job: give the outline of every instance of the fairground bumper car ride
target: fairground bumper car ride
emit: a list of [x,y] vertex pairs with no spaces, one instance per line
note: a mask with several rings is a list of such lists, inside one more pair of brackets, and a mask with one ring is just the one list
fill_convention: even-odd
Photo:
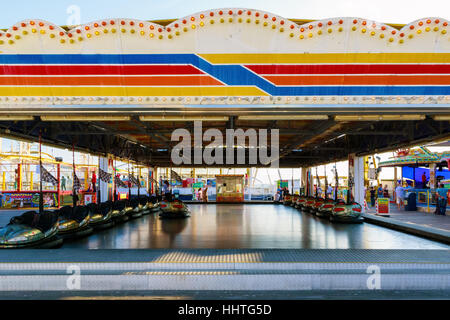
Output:
[[8,249],[19,248],[55,248],[60,247],[63,243],[63,239],[57,235],[58,231],[58,211],[44,211],[40,214],[34,211],[27,211],[21,215],[11,218],[9,224],[4,227],[0,228],[0,248]]
[[335,204],[334,208],[332,209],[330,217],[330,221],[334,222],[351,223],[360,223],[364,221],[363,217],[361,215],[362,209],[361,204],[354,202],[348,204],[346,203],[341,203]]
[[163,201],[160,203],[161,213],[159,214],[160,218],[164,219],[177,218],[185,218],[190,217],[190,212],[186,205],[181,201],[179,200],[176,200],[172,201]]
[[90,215],[90,211],[88,207],[84,206],[79,206],[73,207],[69,206],[65,206],[59,209],[59,214],[58,235],[65,239],[78,238],[83,237],[89,235],[93,232],[93,228],[89,227]]
[[112,214],[113,208],[112,201],[107,201],[99,204],[93,203],[88,204],[87,206],[91,212],[90,211],[90,215],[89,226],[96,230],[106,229],[113,226],[114,222],[112,218]]

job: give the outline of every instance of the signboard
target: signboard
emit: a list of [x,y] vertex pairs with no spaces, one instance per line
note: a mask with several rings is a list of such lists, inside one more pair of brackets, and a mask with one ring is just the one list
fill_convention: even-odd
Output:
[[374,180],[378,179],[376,177],[376,169],[374,168],[369,168],[368,172],[368,176],[369,180]]
[[203,182],[195,182],[197,183],[193,183],[192,186],[194,189],[203,188]]
[[389,203],[389,198],[378,198],[377,201],[377,210],[376,214],[378,215],[385,216],[389,216],[389,208],[390,210]]
[[[5,192],[1,194],[1,208],[20,208],[39,207],[39,192]],[[43,197],[44,207],[56,207],[58,204],[57,198],[57,194],[52,192],[44,192]]]
[[289,186],[289,181],[287,180],[278,180],[277,183],[277,188],[288,188]]

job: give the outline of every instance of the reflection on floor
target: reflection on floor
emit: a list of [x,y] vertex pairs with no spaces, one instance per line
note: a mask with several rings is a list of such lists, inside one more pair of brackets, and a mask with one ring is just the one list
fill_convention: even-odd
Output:
[[89,237],[64,244],[63,248],[110,249],[145,248],[307,248],[319,249],[323,248],[338,249],[435,249],[450,248],[447,245],[366,223],[360,224],[333,224],[328,221],[301,212],[293,208],[280,205],[247,205],[243,204],[219,205],[201,205],[189,204],[193,216],[184,220],[161,220],[155,215],[149,215],[106,230],[95,233]]

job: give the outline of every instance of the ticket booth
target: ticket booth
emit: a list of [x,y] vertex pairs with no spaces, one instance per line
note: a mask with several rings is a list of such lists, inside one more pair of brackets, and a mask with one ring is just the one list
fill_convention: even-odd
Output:
[[216,175],[216,202],[244,202],[244,175]]

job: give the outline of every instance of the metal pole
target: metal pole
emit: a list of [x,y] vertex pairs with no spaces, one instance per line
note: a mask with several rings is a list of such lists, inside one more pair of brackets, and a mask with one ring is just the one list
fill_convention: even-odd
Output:
[[116,161],[114,157],[113,161],[114,177],[113,176],[114,189],[113,200],[116,201],[117,201],[117,190],[116,175],[117,177],[116,168]]
[[128,199],[131,200],[131,185],[130,176],[131,178],[130,171],[130,162],[128,158],[128,188],[129,192]]
[[72,195],[73,203],[73,207],[76,207],[77,204],[75,198],[76,193],[75,186],[75,177],[76,175],[75,160],[74,143],[72,143],[73,159],[73,191]]
[[43,200],[42,179],[42,167],[41,148],[41,143],[42,133],[40,129],[39,134],[39,162],[40,166],[39,170],[40,174],[40,183],[39,202],[39,214],[43,213],[44,209]]
[[98,156],[98,174],[97,181],[98,179],[97,196],[97,204],[100,204],[101,202],[101,185],[100,172],[101,158],[102,157]]

